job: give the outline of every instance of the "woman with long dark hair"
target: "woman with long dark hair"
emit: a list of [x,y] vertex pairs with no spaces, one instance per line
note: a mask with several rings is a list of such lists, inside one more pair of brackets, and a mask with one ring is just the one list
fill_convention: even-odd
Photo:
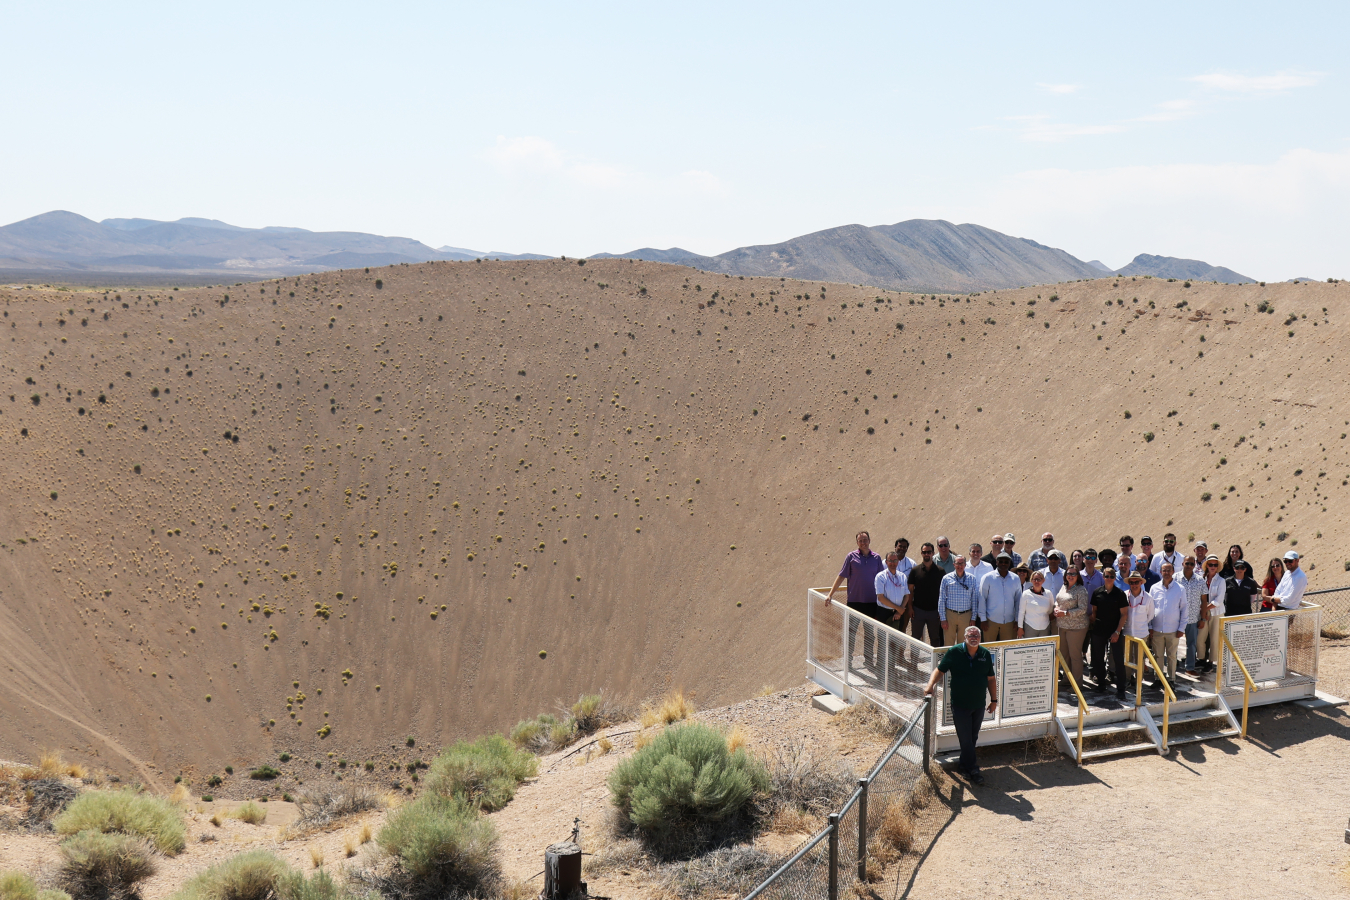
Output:
[[1234,573],[1234,565],[1237,561],[1245,558],[1242,547],[1237,544],[1230,546],[1222,567],[1220,571],[1220,577],[1227,578],[1232,577]]

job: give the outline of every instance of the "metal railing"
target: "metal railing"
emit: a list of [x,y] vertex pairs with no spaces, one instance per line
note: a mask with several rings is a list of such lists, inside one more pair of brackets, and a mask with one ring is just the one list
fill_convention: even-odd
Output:
[[1143,698],[1144,660],[1145,654],[1153,668],[1157,679],[1164,689],[1163,714],[1163,725],[1161,735],[1161,751],[1167,753],[1170,718],[1170,704],[1176,700],[1176,696],[1161,667],[1152,653],[1145,640],[1131,636],[1126,636],[1126,669],[1130,669],[1129,658],[1129,649],[1132,644],[1137,644],[1141,652],[1135,665],[1136,696],[1135,701],[1135,708],[1144,706]]
[[927,775],[931,759],[932,699],[924,697],[900,734],[882,755],[866,776],[858,779],[856,788],[838,812],[828,814],[826,827],[805,841],[772,874],[745,896],[744,900],[796,900],[803,898],[838,900],[842,892],[850,892],[854,882],[867,882],[868,842],[882,822],[890,804],[907,800],[915,785]]
[[[1256,664],[1267,662],[1259,650],[1244,648],[1248,658],[1243,666],[1244,690],[1250,693],[1317,684],[1323,607],[1306,601],[1297,609],[1272,611],[1220,618],[1217,623],[1222,637],[1220,658],[1217,665],[1215,683],[1217,692],[1236,691],[1237,685],[1229,685],[1225,670],[1233,661],[1239,661],[1239,650],[1233,634],[1234,629],[1251,629],[1260,622],[1285,630],[1283,636],[1276,634],[1270,649],[1280,650],[1280,658],[1269,667]],[[1251,679],[1252,685],[1249,690],[1245,683],[1246,677]]]
[[[1245,739],[1247,735],[1247,727],[1250,697],[1251,691],[1255,689],[1255,684],[1245,665],[1233,647],[1227,634],[1221,631],[1222,642],[1227,651],[1231,653],[1244,678],[1244,687],[1242,717],[1241,722],[1241,736]],[[1216,686],[1220,683],[1216,675]]]
[[1084,721],[1087,705],[1083,694],[1072,673],[1071,669],[1065,661],[1062,655],[1056,649],[1057,669],[1057,676],[1060,671],[1065,675],[1077,698],[1078,704],[1078,717],[1076,741],[1076,760],[1080,767],[1083,763],[1083,743]]

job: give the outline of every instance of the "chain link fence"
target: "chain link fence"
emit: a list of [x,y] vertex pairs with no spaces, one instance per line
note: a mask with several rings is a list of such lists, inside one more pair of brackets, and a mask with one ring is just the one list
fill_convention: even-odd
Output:
[[908,818],[913,792],[926,776],[931,759],[932,701],[925,698],[907,719],[903,729],[837,813],[830,814],[826,827],[799,846],[783,865],[746,896],[745,900],[834,900],[851,892],[854,883],[867,880],[869,844],[895,815]]
[[1350,636],[1350,586],[1307,591],[1303,598],[1322,607],[1321,636],[1331,639],[1341,639]]

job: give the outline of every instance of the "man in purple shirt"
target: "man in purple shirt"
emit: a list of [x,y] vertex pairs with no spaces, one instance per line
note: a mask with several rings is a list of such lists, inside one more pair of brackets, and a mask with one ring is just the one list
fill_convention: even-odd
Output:
[[[877,602],[875,580],[884,567],[884,561],[881,556],[871,551],[869,532],[861,531],[856,536],[858,549],[848,554],[826,599],[827,606],[841,584],[847,581],[847,604],[850,610],[870,619],[882,619],[882,609]],[[869,624],[864,624],[863,646],[864,664],[870,668],[875,668],[875,629]],[[856,639],[859,622],[858,617],[850,617],[849,642],[851,657]]]

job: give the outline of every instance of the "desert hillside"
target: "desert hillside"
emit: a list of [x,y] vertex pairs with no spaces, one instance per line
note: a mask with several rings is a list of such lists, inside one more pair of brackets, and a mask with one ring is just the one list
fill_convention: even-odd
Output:
[[949,534],[957,547],[1011,529],[1026,553],[1048,527],[1066,550],[1167,530],[1245,546],[1258,567],[1297,540],[1316,587],[1344,582],[1349,413],[1337,396],[1350,373],[1337,338],[1349,289],[1343,284],[1218,285],[1120,277],[966,296],[908,295],[850,286],[715,275],[652,262],[557,261],[404,265],[217,288],[108,292],[3,289],[0,552],[0,758],[29,759],[46,746],[163,784],[179,769],[248,765],[286,749],[369,757],[414,736],[421,746],[501,727],[591,689],[636,699],[683,685],[710,706],[801,679],[805,587],[830,582],[858,527],[870,529],[879,545]]

